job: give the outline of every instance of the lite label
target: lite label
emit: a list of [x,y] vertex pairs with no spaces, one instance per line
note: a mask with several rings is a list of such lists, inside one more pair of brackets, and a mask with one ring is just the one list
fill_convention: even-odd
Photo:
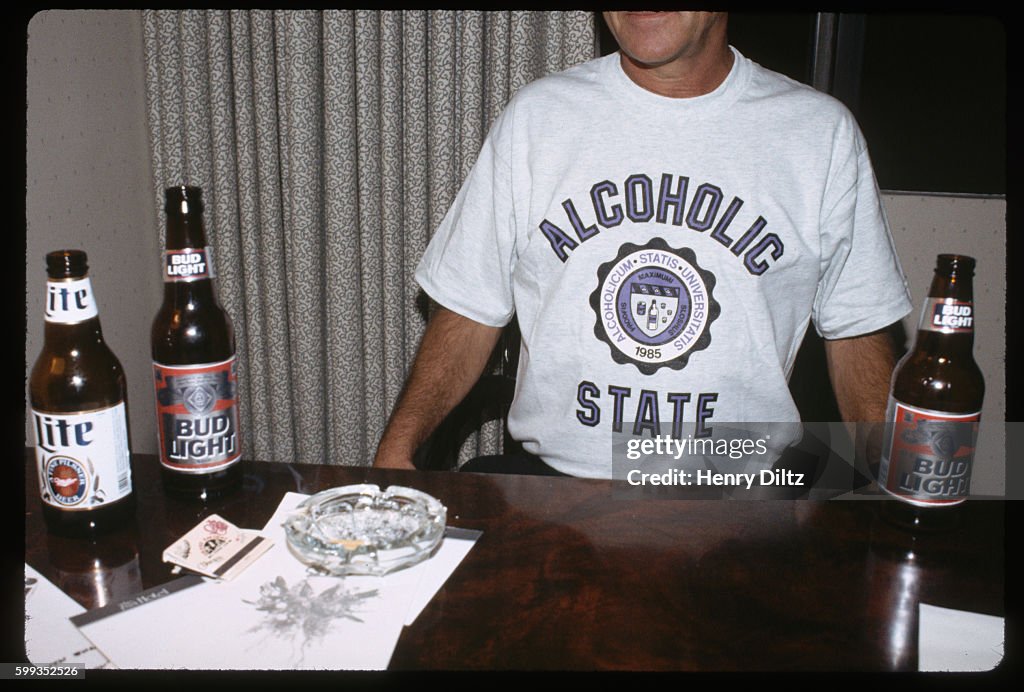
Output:
[[35,421],[38,446],[47,452],[53,453],[59,449],[71,446],[88,446],[93,442],[85,436],[93,429],[93,424],[90,420],[72,424],[65,419],[59,419],[33,412]]
[[95,317],[98,313],[97,307],[94,301],[90,282],[88,278],[68,281],[48,281],[46,288],[46,301],[44,311],[44,320],[50,322],[68,324],[80,322]]

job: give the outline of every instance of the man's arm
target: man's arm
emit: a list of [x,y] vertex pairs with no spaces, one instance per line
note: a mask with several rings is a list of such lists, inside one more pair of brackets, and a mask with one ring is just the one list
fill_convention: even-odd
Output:
[[484,325],[438,306],[430,318],[410,374],[378,446],[373,466],[413,469],[413,454],[449,412],[462,400],[479,378],[501,334],[501,328]]
[[825,340],[825,350],[830,378],[842,418],[846,423],[855,425],[855,443],[858,456],[867,460],[868,468],[873,471],[879,459],[883,425],[885,418],[891,378],[895,363],[893,342],[890,331],[886,329],[860,336],[842,339]]

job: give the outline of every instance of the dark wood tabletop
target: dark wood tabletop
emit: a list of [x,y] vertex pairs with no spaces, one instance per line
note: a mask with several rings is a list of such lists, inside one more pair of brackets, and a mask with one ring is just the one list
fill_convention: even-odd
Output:
[[26,561],[88,608],[173,579],[169,565],[161,561],[162,550],[212,512],[243,528],[263,528],[287,491],[311,494],[330,487],[362,482],[413,487],[437,497],[447,506],[449,526],[482,530],[480,539],[415,622],[404,631],[391,659],[391,669],[710,671],[881,671],[917,669],[918,603],[995,615],[1004,615],[1004,502],[971,500],[962,507],[960,528],[950,533],[915,537],[879,519],[880,499],[818,501],[635,497],[625,499],[614,492],[614,482],[556,477],[389,470],[244,461],[244,489],[208,506],[164,496],[155,456],[135,455],[134,465],[139,504],[135,524],[95,541],[61,538],[47,532],[41,516],[32,449],[26,449]]

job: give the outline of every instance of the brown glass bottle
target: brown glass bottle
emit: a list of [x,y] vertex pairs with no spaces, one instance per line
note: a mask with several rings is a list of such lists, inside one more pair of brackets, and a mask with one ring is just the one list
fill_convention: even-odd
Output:
[[974,259],[966,256],[942,254],[938,256],[933,280],[923,307],[914,347],[896,366],[893,376],[879,476],[879,485],[897,500],[884,503],[883,514],[895,522],[913,529],[937,530],[953,528],[958,520],[954,508],[969,496],[973,460],[984,393],[984,378],[973,357],[974,322],[973,287]]
[[122,366],[103,339],[98,312],[89,279],[86,253],[79,250],[62,250],[46,254],[47,285],[44,344],[30,375],[30,403],[43,516],[50,530],[63,535],[88,536],[123,526],[134,516],[135,506],[128,423],[126,383]]
[[163,486],[170,495],[206,501],[241,487],[241,454],[234,336],[230,319],[216,300],[211,252],[206,243],[201,192],[198,187],[180,186],[166,189],[166,249],[163,263],[164,299],[152,325],[151,340],[154,369],[159,450]]

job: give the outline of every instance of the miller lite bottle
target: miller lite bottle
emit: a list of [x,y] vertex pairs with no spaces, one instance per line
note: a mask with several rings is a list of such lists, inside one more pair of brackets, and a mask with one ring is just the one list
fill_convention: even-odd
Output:
[[201,191],[198,187],[179,186],[166,189],[166,250],[163,254],[164,301],[154,320],[151,333],[155,388],[159,454],[164,491],[176,496],[206,501],[234,490],[241,486],[241,451],[234,335],[229,317],[217,302],[214,290],[214,272],[211,249],[207,245],[203,221]]
[[47,274],[44,337],[44,344],[30,374],[30,406],[35,439],[36,465],[44,518],[51,532],[82,537],[104,532],[127,523],[135,511],[128,424],[126,382],[122,366],[103,339],[97,307],[88,275],[86,253],[79,250],[62,250],[46,254]]
[[890,519],[909,528],[923,530],[952,528],[956,523],[956,513],[950,510],[969,496],[974,454],[984,393],[984,378],[973,357],[974,318],[972,281],[975,261],[966,255],[938,255],[934,276],[921,315],[914,348],[898,363],[893,374],[879,474],[879,486],[897,500],[884,503],[883,512]]

